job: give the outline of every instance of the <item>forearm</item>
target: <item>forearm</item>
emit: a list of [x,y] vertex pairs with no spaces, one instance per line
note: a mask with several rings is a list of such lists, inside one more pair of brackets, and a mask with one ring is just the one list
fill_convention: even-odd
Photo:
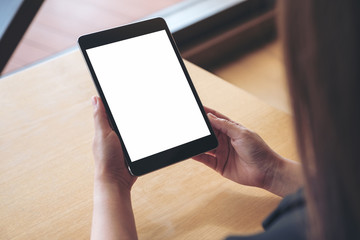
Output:
[[295,161],[286,159],[280,157],[278,162],[276,166],[271,174],[271,180],[265,189],[279,196],[283,197],[287,195],[296,191],[296,190],[304,185],[304,179],[301,164]]
[[102,239],[137,239],[136,227],[131,202],[130,191],[127,189],[121,188],[118,184],[97,179],[95,179],[94,188],[94,199],[93,218],[91,236],[91,240]]

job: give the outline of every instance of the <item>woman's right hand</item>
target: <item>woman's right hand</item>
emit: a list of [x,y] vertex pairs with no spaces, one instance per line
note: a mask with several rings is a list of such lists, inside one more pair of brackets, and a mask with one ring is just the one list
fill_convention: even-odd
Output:
[[196,156],[193,159],[203,163],[216,171],[225,177],[240,184],[263,188],[278,195],[284,196],[298,189],[303,183],[302,172],[300,164],[294,161],[288,160],[275,153],[262,139],[259,135],[239,124],[231,120],[225,116],[211,109],[204,107],[207,113],[218,139],[219,145],[215,150]]

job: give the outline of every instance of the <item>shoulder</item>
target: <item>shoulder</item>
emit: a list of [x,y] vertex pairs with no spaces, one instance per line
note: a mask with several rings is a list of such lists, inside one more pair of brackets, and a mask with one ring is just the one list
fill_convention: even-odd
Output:
[[265,231],[259,234],[254,235],[250,236],[236,237],[230,237],[226,240],[260,240],[279,239],[306,240],[306,207],[303,190],[302,189],[297,192],[284,198],[274,212],[267,217],[263,223],[263,226]]

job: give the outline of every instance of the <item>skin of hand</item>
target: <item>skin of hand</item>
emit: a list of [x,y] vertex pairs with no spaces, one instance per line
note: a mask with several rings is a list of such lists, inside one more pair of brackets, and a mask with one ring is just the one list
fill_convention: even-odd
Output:
[[100,98],[94,96],[92,100],[93,101],[94,111],[95,134],[93,142],[93,151],[95,163],[95,178],[102,178],[102,180],[112,181],[116,182],[121,185],[125,188],[131,190],[132,185],[134,184],[137,178],[130,174],[125,163],[124,155],[122,149],[119,138],[118,137],[109,124],[106,112]]
[[93,97],[92,102],[94,110],[94,117],[95,133],[93,143],[93,151],[95,166],[94,191],[94,198],[93,217],[91,235],[91,239],[137,239],[136,227],[132,208],[130,191],[137,178],[130,174],[126,166],[122,149],[119,138],[109,125],[108,119],[103,105],[99,97]]
[[272,150],[262,139],[259,135],[239,124],[231,120],[227,117],[209,108],[204,107],[218,140],[219,144],[215,150],[193,157],[193,159],[203,163],[216,171],[223,176],[231,180],[240,184],[262,188],[280,196],[284,196],[295,191],[303,185],[303,179],[301,165],[297,162],[283,158]]

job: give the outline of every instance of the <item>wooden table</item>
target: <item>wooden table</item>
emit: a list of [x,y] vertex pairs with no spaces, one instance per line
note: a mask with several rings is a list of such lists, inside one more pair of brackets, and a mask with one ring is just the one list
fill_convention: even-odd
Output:
[[[91,96],[96,94],[92,81],[81,55],[77,49],[55,58],[4,78],[0,79],[0,190],[0,239],[88,239],[91,226],[93,178],[93,160],[91,146],[93,135],[93,125]],[[263,190],[238,185],[221,177],[204,165],[192,160],[187,160],[180,163],[139,178],[133,188],[132,197],[139,238],[144,239],[221,239],[230,234],[247,234],[261,231],[261,221],[275,207],[281,199]],[[288,158],[297,158],[293,137],[291,118],[288,114],[279,111],[258,100],[249,94],[190,63],[186,63],[204,105],[214,108],[256,131],[279,153]]]

